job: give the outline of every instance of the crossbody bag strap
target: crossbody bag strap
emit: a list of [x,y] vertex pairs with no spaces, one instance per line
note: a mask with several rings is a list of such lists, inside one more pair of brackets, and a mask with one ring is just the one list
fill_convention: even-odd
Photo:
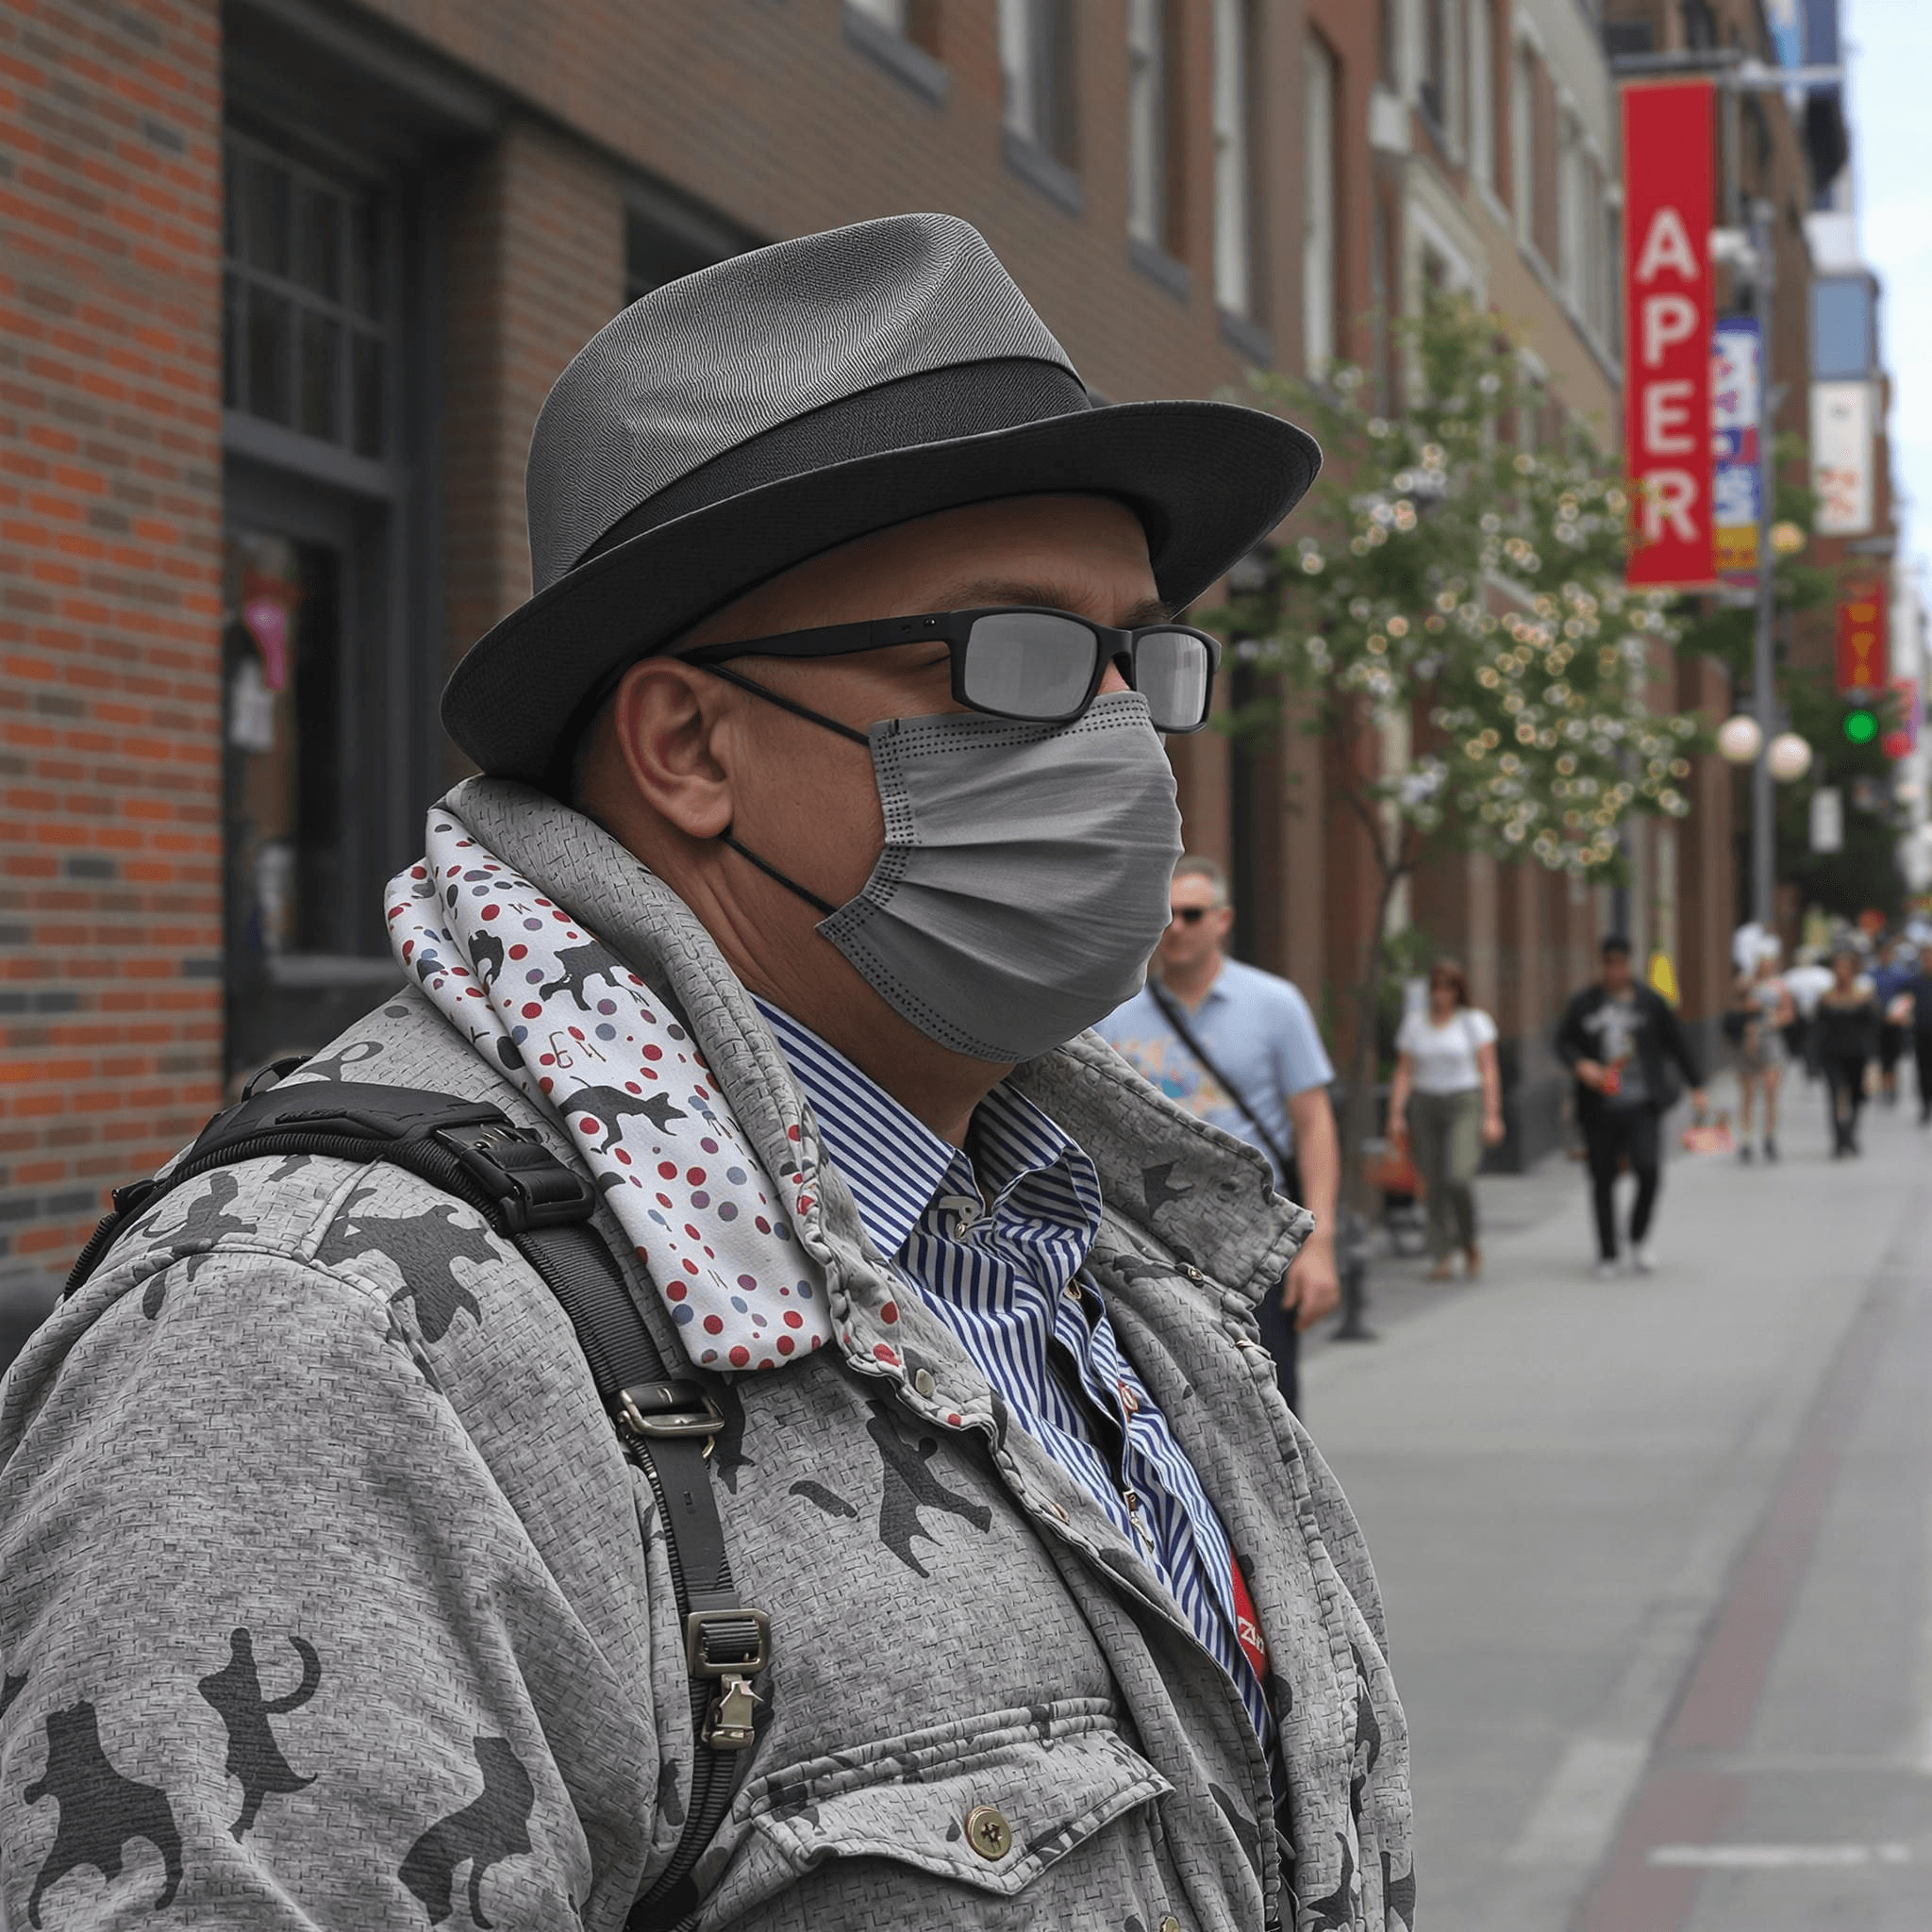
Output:
[[666,1932],[694,1916],[702,1901],[691,1874],[721,1824],[748,1769],[752,1746],[770,1720],[770,1700],[754,1688],[771,1661],[769,1620],[741,1602],[733,1583],[708,1457],[725,1418],[714,1396],[688,1367],[668,1368],[610,1251],[591,1224],[598,1195],[591,1183],[491,1105],[418,1090],[343,1082],[316,1082],[256,1092],[214,1118],[169,1174],[114,1191],[113,1205],[75,1265],[64,1291],[71,1294],[92,1274],[127,1223],[193,1177],[260,1156],[304,1154],[400,1166],[474,1207],[528,1261],[564,1309],[626,1457],[645,1474],[662,1524],[691,1690],[694,1754],[685,1826],[671,1860],[626,1919],[627,1932]]
[[1207,1073],[1224,1090],[1237,1108],[1257,1132],[1285,1182],[1291,1170],[1291,1159],[1234,1083],[1215,1062],[1187,1023],[1179,1008],[1151,973],[1145,985],[1172,1029]]

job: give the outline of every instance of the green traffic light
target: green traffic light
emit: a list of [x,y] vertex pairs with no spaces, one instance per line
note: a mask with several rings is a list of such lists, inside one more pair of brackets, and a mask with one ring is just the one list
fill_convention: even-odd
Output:
[[1861,745],[1870,743],[1877,737],[1878,724],[1874,711],[1860,709],[1848,712],[1843,721],[1843,733],[1849,742]]

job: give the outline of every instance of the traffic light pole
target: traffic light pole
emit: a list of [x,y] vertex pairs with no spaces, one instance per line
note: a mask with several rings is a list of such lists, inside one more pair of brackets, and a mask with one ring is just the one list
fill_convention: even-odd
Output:
[[1772,332],[1774,325],[1775,257],[1774,209],[1771,201],[1759,198],[1752,207],[1753,287],[1754,311],[1759,337],[1758,415],[1759,504],[1753,667],[1754,713],[1760,731],[1760,746],[1752,771],[1751,904],[1753,920],[1767,933],[1774,930],[1775,859],[1775,792],[1768,756],[1776,728],[1774,641],[1775,594],[1771,530],[1774,516],[1774,412],[1772,403]]

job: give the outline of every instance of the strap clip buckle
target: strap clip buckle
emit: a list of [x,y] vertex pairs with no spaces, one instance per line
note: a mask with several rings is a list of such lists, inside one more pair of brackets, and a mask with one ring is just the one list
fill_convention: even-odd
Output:
[[492,1195],[506,1231],[519,1233],[588,1221],[595,1205],[595,1191],[583,1177],[560,1161],[535,1136],[500,1123],[434,1128],[434,1135]]
[[686,1618],[686,1650],[689,1674],[694,1677],[748,1678],[765,1670],[771,1657],[770,1623],[767,1614],[748,1607],[734,1606],[692,1612]]
[[619,1430],[630,1439],[714,1436],[726,1426],[724,1412],[710,1392],[693,1382],[674,1380],[635,1384],[619,1390],[609,1405]]

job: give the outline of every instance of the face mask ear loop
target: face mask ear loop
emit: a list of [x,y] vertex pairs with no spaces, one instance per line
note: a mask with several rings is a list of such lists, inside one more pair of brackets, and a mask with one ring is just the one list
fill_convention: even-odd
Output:
[[720,841],[752,865],[808,903],[824,917],[831,917],[838,910],[836,907],[798,884],[735,839],[728,828],[718,836]]
[[871,741],[868,735],[791,700],[719,664],[698,663],[695,668],[704,669],[711,675],[759,696],[777,707],[868,748]]

